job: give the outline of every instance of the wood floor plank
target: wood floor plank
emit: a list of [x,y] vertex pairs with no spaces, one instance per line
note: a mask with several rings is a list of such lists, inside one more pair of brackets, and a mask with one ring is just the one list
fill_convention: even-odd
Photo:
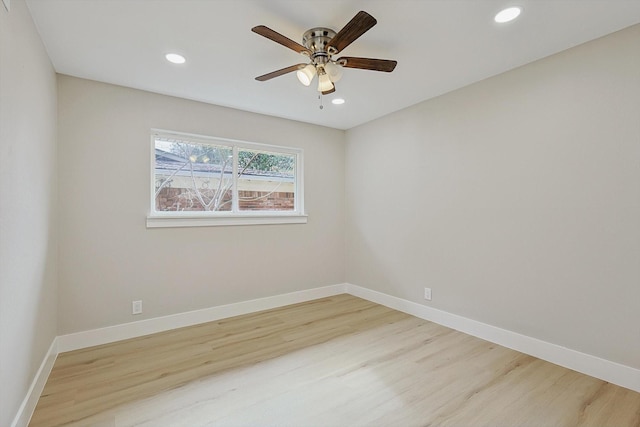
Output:
[[640,426],[640,394],[349,295],[331,297],[59,355],[31,420],[31,426],[258,426],[579,426]]

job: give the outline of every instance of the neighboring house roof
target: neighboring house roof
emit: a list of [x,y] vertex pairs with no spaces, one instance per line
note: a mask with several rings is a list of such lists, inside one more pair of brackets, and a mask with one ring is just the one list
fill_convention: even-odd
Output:
[[[155,167],[156,173],[163,174],[165,170],[167,175],[171,174],[181,167],[183,168],[174,175],[181,176],[190,176],[192,167],[195,176],[205,177],[214,174],[220,174],[222,171],[222,166],[217,164],[196,162],[191,163],[189,159],[161,149],[155,148]],[[265,171],[254,169],[246,169],[242,175],[244,177],[251,177],[251,179],[267,179],[277,181],[293,181],[294,177],[292,174],[270,171]],[[232,172],[232,165],[228,165],[223,173],[230,176]]]

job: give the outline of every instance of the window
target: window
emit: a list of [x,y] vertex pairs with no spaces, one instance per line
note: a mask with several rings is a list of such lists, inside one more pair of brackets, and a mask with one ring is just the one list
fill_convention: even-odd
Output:
[[302,150],[298,149],[208,137],[159,131],[152,131],[152,181],[150,214],[147,219],[147,227],[165,227],[286,223],[305,223],[302,178]]

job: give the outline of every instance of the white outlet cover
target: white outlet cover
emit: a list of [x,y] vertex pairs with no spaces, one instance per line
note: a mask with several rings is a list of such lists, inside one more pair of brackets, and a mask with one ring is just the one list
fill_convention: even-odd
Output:
[[431,289],[429,288],[424,288],[424,296],[425,300],[429,300],[429,302],[432,298]]
[[140,300],[136,300],[138,301],[132,301],[132,314],[141,314],[142,312],[142,301]]

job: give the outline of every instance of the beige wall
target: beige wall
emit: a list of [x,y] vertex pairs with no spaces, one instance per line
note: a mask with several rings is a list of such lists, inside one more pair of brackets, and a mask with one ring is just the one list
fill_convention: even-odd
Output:
[[57,332],[56,269],[57,254],[56,217],[56,76],[23,0],[12,0],[10,13],[0,4],[0,426],[9,426]]
[[[59,75],[60,239],[59,286],[59,333],[63,334],[328,285],[343,283],[344,276],[344,132],[121,87]],[[284,225],[147,229],[144,225],[150,202],[150,128],[155,128],[300,148],[304,149],[306,210],[309,215],[308,224]],[[143,299],[144,315],[131,316],[131,301],[135,299]]]
[[427,303],[422,299],[423,287],[433,288],[433,307],[640,369],[640,24],[630,28],[352,129],[347,133],[346,170],[347,224],[347,281],[416,302]]

